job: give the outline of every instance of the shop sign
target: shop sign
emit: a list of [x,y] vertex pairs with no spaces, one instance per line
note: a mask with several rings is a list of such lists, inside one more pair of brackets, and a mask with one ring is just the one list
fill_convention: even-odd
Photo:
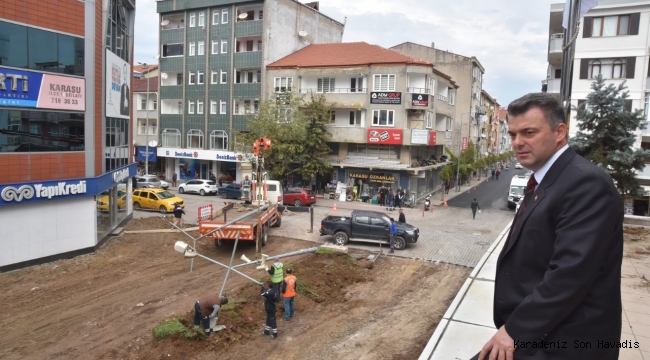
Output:
[[411,129],[411,144],[420,144],[425,145],[428,143],[428,139],[429,133],[427,130],[419,129]]
[[389,183],[393,183],[396,181],[394,176],[390,175],[377,174],[361,173],[353,173],[349,174],[350,179],[351,178],[355,178],[369,180],[370,182]]
[[127,168],[113,172],[113,182],[115,183],[119,183],[123,181],[128,178],[129,178],[129,169]]
[[130,119],[130,88],[131,68],[129,64],[111,51],[106,50],[106,67],[105,71],[106,97],[106,117],[110,117]]
[[187,159],[205,160],[214,161],[243,162],[246,155],[232,152],[223,151],[205,150],[184,149],[157,147],[157,157],[165,157]]
[[468,146],[468,139],[467,137],[463,137],[462,140],[462,150],[466,150]]
[[0,106],[62,110],[85,111],[85,79],[73,77],[46,74],[28,71],[16,70],[0,66]]
[[367,132],[367,143],[374,144],[400,145],[402,144],[402,129],[377,129],[369,128]]
[[[140,161],[146,161],[147,156],[147,152],[146,147],[139,147],[137,148],[136,149],[137,155],[137,159]],[[149,162],[153,162],[157,161],[157,156],[156,149],[153,147],[149,147],[148,154],[148,160]]]
[[401,105],[401,92],[371,92],[371,98],[370,103],[373,104]]
[[433,146],[436,145],[436,135],[437,137],[436,131],[429,131],[429,135],[428,144],[429,146]]
[[421,106],[425,107],[429,106],[429,95],[427,94],[418,94],[414,93],[413,95],[412,93],[412,106]]

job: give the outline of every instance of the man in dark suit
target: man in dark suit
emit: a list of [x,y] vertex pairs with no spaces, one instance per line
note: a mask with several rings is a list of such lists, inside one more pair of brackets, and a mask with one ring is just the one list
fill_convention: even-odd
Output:
[[120,115],[130,115],[129,106],[130,94],[129,85],[128,87],[129,81],[129,76],[128,71],[126,63],[123,68],[123,76],[124,82],[121,87],[120,104]]
[[[585,359],[616,360],[619,352],[615,344],[620,341],[622,308],[620,291],[623,244],[623,208],[621,198],[609,175],[568,147],[564,109],[551,94],[534,92],[514,101],[508,105],[508,125],[514,151],[520,163],[533,172],[525,196],[497,262],[493,315],[497,332],[474,359]],[[613,343],[615,347],[605,347],[604,343]]]

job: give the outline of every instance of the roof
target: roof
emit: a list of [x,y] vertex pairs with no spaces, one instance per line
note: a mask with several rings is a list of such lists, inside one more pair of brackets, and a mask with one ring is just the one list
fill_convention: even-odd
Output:
[[155,77],[137,79],[133,79],[132,87],[131,92],[147,92],[147,78],[149,81],[149,92],[158,92],[158,83],[159,79],[157,76]]
[[158,69],[159,65],[157,64],[147,64],[148,68],[146,69],[145,70],[144,65],[134,65],[133,67],[133,71],[136,71],[140,73],[145,74],[151,71]]
[[365,42],[352,42],[350,43],[342,43],[312,44],[285,57],[275,62],[268,65],[267,69],[318,67],[352,66],[375,65],[395,65],[399,64],[412,65],[433,66],[432,63],[412,57],[392,49],[387,49],[377,45],[372,45]]
[[410,44],[422,47],[425,47],[433,50],[450,53],[451,54],[469,59],[475,62],[478,67],[484,72],[486,71],[478,59],[474,56],[467,56],[445,50],[438,49],[433,47],[419,44],[412,42],[408,41],[396,45],[392,47],[396,47],[401,45]]
[[492,102],[496,104],[498,104],[498,103],[495,98],[492,97],[488,92],[483,89],[481,91],[483,95],[487,97]]

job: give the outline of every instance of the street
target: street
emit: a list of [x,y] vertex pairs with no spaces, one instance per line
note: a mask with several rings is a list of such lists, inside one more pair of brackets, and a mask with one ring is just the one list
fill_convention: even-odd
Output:
[[[481,209],[486,209],[507,211],[514,212],[507,207],[507,196],[512,177],[516,175],[523,175],[529,170],[525,169],[514,169],[514,163],[507,172],[502,170],[498,180],[492,180],[490,176],[489,181],[482,181],[475,189],[471,188],[468,194],[466,185],[461,188],[465,191],[447,202],[448,206],[457,207],[469,208],[472,201],[476,198]],[[454,190],[452,188],[450,195]]]

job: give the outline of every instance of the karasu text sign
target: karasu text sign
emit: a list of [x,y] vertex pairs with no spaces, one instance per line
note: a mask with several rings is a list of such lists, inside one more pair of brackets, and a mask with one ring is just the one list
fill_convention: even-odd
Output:
[[80,111],[85,111],[85,79],[73,77],[47,74],[13,69],[0,66],[0,106],[31,108],[63,110]]

